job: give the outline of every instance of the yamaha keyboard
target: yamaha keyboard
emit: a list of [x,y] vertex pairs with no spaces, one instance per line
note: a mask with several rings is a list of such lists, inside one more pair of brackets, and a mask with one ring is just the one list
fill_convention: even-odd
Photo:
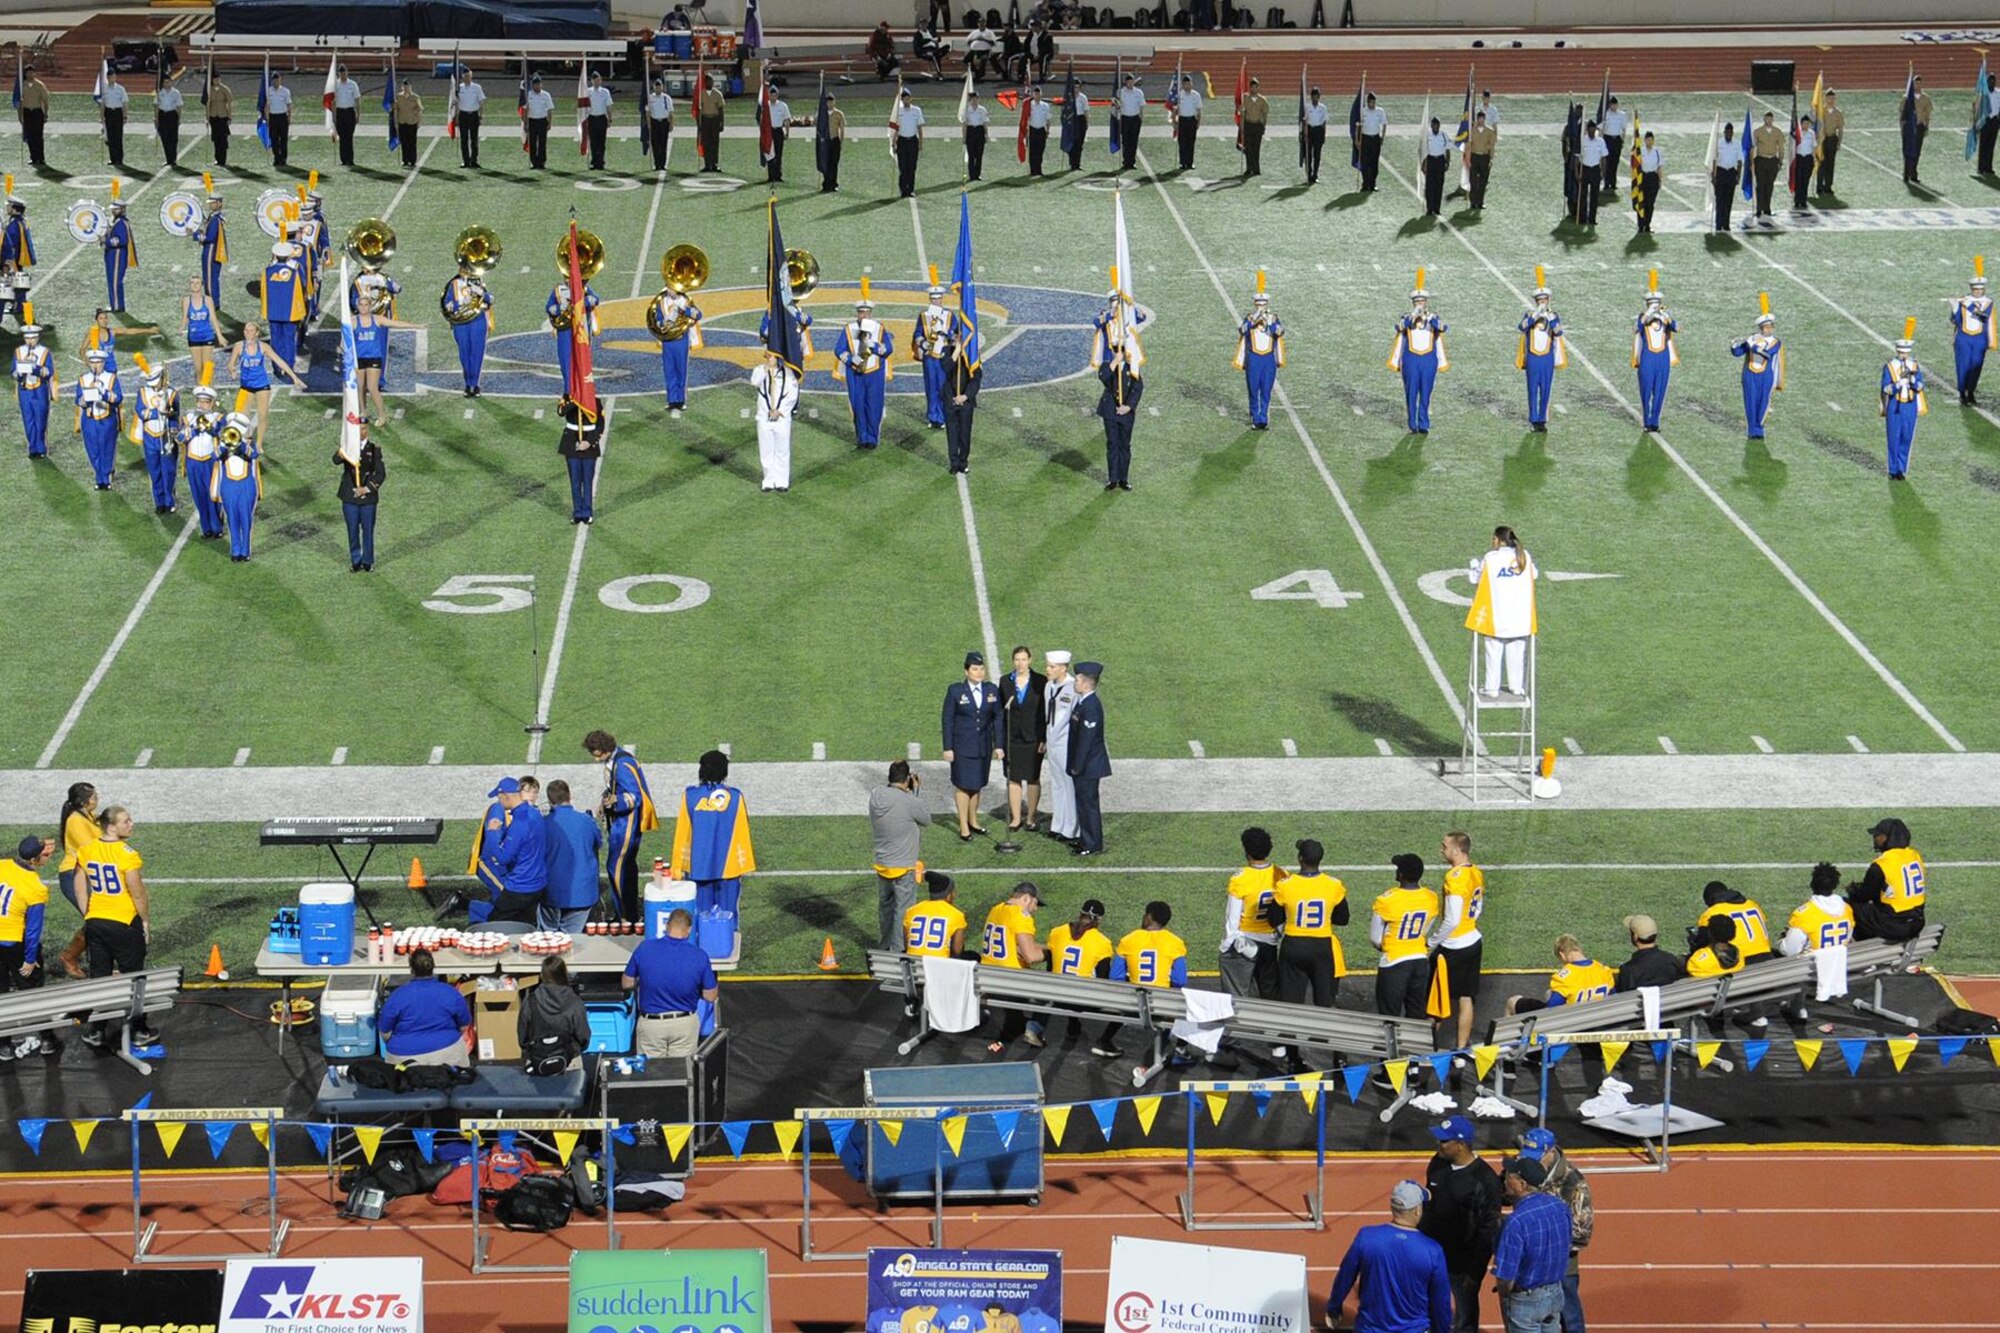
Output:
[[434,844],[440,841],[443,820],[435,818],[384,817],[380,818],[315,818],[270,820],[264,824],[260,834],[260,845],[318,846],[408,844]]

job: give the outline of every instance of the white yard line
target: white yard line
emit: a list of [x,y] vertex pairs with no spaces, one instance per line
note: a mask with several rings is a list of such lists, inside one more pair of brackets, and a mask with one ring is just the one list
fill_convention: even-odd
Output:
[[[1658,431],[1649,436],[1670,460],[1877,675],[1953,752],[1964,752],[1965,747],[1777,552]],[[1455,225],[1440,216],[1438,226],[1460,243],[1524,308],[1531,304],[1523,291]],[[1644,420],[1635,405],[1580,349],[1571,347],[1574,358],[1634,421]],[[1393,164],[1385,161],[1382,166],[1415,198],[1421,199],[1421,193]],[[1766,258],[1756,247],[1748,247],[1751,254],[1810,289],[1810,285]],[[1848,319],[1878,338],[1851,314]]]
[[[1462,726],[1466,720],[1463,703],[1441,667],[1380,556],[1330,469],[1291,399],[1281,377],[1272,396],[1293,425],[1313,465],[1328,490],[1453,715]],[[1142,149],[1137,158],[1235,323],[1241,323],[1241,312],[1181,214],[1164,182],[1154,173]]]

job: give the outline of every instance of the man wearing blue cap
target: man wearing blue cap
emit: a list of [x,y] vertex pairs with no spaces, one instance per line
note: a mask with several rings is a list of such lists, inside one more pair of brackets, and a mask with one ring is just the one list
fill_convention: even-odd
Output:
[[1080,856],[1096,856],[1104,850],[1099,783],[1112,772],[1105,740],[1104,712],[1097,690],[1103,664],[1092,661],[1076,665],[1077,701],[1071,716],[1069,747],[1066,769],[1074,785],[1079,834],[1074,854]]
[[1426,1171],[1430,1198],[1420,1225],[1421,1232],[1438,1243],[1443,1252],[1453,1300],[1455,1333],[1477,1333],[1479,1322],[1479,1290],[1490,1263],[1499,1228],[1501,1211],[1500,1178],[1491,1165],[1479,1157],[1473,1146],[1475,1127],[1467,1117],[1457,1114],[1430,1129],[1439,1146]]
[[1502,1174],[1502,1195],[1512,1210],[1496,1242],[1493,1271],[1508,1333],[1546,1333],[1559,1325],[1563,1300],[1562,1282],[1568,1260],[1571,1218],[1561,1199],[1543,1192],[1548,1173],[1540,1162],[1522,1157],[1508,1158]]
[[1361,1228],[1343,1258],[1326,1305],[1326,1327],[1337,1331],[1345,1327],[1344,1302],[1358,1280],[1360,1292],[1353,1328],[1359,1333],[1450,1333],[1452,1325],[1451,1292],[1442,1249],[1418,1229],[1430,1193],[1415,1181],[1405,1180],[1395,1186],[1390,1197],[1391,1222]]
[[506,811],[506,822],[498,848],[490,856],[503,890],[493,899],[490,923],[513,922],[532,928],[537,918],[541,898],[548,881],[546,826],[541,812],[514,777],[504,778],[490,793]]
[[1558,1146],[1556,1136],[1546,1128],[1533,1128],[1520,1135],[1517,1141],[1519,1158],[1539,1162],[1547,1173],[1541,1191],[1559,1197],[1569,1209],[1571,1218],[1570,1248],[1566,1272],[1562,1282],[1563,1296],[1561,1321],[1563,1333],[1585,1333],[1586,1325],[1579,1290],[1579,1252],[1590,1243],[1594,1233],[1594,1209],[1590,1188],[1584,1174],[1574,1166]]

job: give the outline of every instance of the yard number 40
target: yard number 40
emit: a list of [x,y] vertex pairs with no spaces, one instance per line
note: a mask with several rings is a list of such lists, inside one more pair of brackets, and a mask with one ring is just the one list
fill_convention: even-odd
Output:
[[1252,589],[1249,593],[1254,600],[1308,600],[1326,608],[1345,609],[1350,601],[1363,599],[1364,593],[1341,590],[1331,570],[1303,568]]
[[[454,575],[421,604],[428,610],[454,614],[492,614],[525,610],[534,602],[534,576],[529,574],[503,574],[495,575]],[[599,601],[611,609],[633,613],[653,614],[690,610],[708,601],[712,590],[706,582],[691,577],[662,574],[645,574],[619,578],[603,585],[598,592]],[[633,596],[636,589],[655,584],[669,585],[676,594],[668,601],[640,601]]]

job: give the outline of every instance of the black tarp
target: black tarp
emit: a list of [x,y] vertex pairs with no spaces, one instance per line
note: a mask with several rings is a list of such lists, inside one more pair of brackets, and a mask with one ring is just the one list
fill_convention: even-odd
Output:
[[410,38],[409,7],[405,0],[344,0],[339,6],[300,0],[216,0],[214,15],[218,35],[288,36],[389,36],[406,41]]

